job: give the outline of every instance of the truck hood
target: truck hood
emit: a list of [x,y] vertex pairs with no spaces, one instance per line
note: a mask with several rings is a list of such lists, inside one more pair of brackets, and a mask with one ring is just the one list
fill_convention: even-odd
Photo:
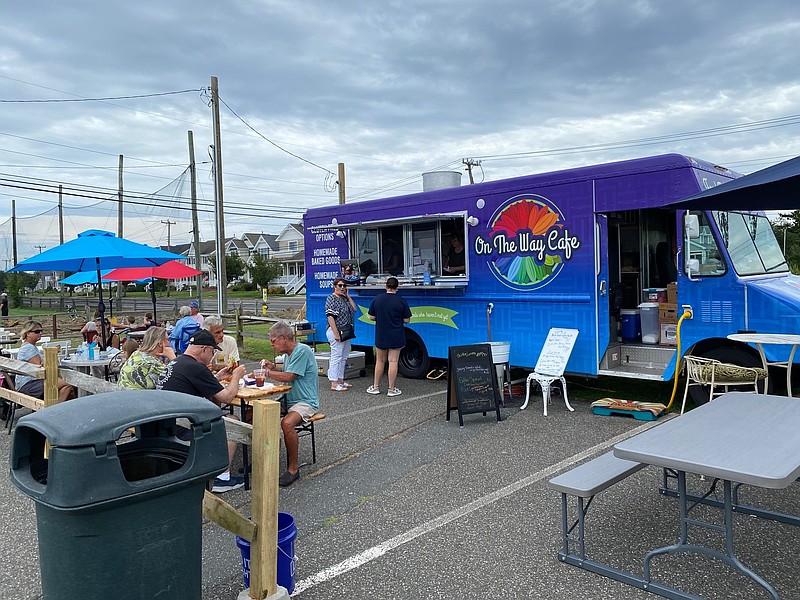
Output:
[[749,281],[746,284],[749,289],[759,291],[768,296],[782,302],[793,305],[800,311],[800,277],[793,275],[784,275],[786,276]]

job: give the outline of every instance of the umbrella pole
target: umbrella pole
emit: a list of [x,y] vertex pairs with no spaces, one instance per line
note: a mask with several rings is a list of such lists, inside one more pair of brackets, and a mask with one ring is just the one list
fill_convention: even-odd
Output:
[[105,310],[105,306],[103,300],[103,292],[99,257],[96,259],[97,269],[98,295],[98,311],[101,322],[101,338],[104,349],[106,346],[106,333]]
[[157,302],[154,287],[154,282],[155,280],[151,278],[150,286],[150,290],[151,298],[153,306],[153,321],[156,325],[158,323],[156,310],[156,306]]

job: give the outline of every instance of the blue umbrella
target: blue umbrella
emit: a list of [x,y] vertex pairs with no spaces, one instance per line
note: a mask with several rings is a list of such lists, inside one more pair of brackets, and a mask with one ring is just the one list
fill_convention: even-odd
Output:
[[[61,284],[74,286],[87,284],[96,283],[96,273],[93,271],[88,271],[84,272],[78,272],[71,275],[60,280]],[[111,270],[101,270],[101,277],[111,272]]]
[[105,344],[105,306],[103,302],[101,274],[102,270],[130,267],[158,266],[172,260],[183,260],[182,256],[118,237],[111,232],[100,230],[88,230],[78,234],[77,238],[24,260],[11,268],[9,272],[28,271],[43,271],[96,272],[96,280],[99,289],[98,312],[101,317],[103,339]]

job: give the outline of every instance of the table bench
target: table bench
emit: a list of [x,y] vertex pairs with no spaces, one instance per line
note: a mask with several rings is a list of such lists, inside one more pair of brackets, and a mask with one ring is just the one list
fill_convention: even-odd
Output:
[[[586,560],[585,543],[585,521],[586,515],[595,495],[643,468],[645,464],[615,457],[610,451],[549,480],[548,486],[560,492],[562,496],[562,532],[563,546],[558,558],[563,562],[579,566]],[[569,522],[568,496],[575,496],[577,501],[576,507],[577,517],[570,526]],[[578,530],[577,537],[572,535],[577,525]],[[577,554],[572,550],[577,544]]]

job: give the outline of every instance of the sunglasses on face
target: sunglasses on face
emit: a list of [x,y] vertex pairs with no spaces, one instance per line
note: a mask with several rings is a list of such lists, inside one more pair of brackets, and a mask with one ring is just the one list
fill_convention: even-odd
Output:
[[341,284],[341,283],[336,285],[337,288],[345,288],[348,287],[344,284]]
[[43,330],[41,329],[37,329],[35,330],[31,330],[31,333],[40,334],[41,334]]

